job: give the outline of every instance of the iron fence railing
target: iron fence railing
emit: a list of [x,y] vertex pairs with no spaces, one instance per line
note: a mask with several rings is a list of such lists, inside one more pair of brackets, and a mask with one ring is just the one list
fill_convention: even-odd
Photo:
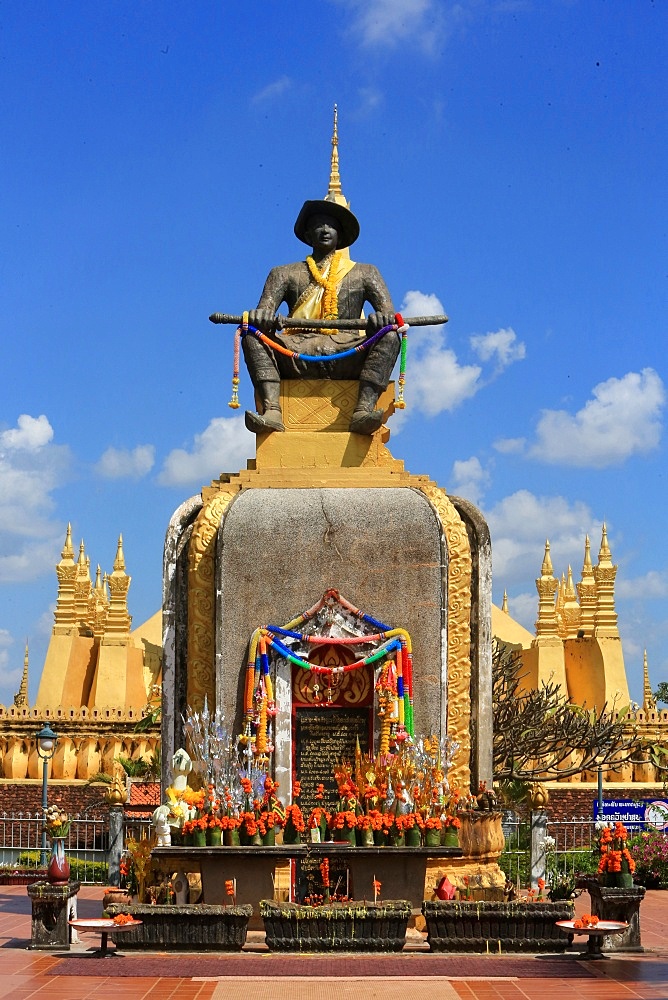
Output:
[[[587,816],[561,820],[547,820],[544,837],[554,840],[553,851],[556,869],[559,874],[572,876],[578,872],[592,870],[592,860],[596,853],[596,836],[595,821]],[[513,885],[527,887],[531,881],[531,822],[508,810],[503,816],[502,825],[505,838],[505,846],[500,864],[508,879]]]
[[591,868],[591,859],[598,854],[596,839],[595,821],[591,818],[580,817],[562,820],[548,820],[547,827],[547,835],[555,840],[555,850],[557,869],[562,874],[571,876],[578,872],[586,871]]
[[[90,815],[83,814],[71,816],[70,830],[65,840],[65,850],[71,869],[71,876],[81,882],[106,882],[109,844],[108,818],[104,815]],[[42,863],[42,833],[44,824],[42,812],[0,812],[0,872],[17,868],[40,868]],[[47,853],[47,864],[50,854],[50,849]]]

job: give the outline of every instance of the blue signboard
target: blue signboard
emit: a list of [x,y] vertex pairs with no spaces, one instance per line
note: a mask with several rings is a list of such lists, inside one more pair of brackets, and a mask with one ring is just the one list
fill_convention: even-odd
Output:
[[668,832],[668,801],[656,799],[648,800],[614,799],[605,799],[602,804],[602,810],[599,816],[598,801],[594,800],[593,807],[594,820],[602,819],[609,823],[622,822],[628,830],[637,830],[654,829]]

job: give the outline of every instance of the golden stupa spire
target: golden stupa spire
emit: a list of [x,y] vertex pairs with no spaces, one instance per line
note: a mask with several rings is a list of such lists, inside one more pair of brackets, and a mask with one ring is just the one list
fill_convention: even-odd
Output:
[[122,535],[119,535],[116,556],[113,566],[113,572],[106,577],[110,593],[110,597],[106,620],[106,624],[103,643],[111,642],[124,643],[128,641],[132,619],[128,611],[127,602],[127,596],[131,580],[125,570]]
[[657,709],[656,702],[653,695],[650,683],[647,654],[647,650],[645,648],[643,660],[643,709],[646,714]]
[[611,552],[608,541],[606,522],[603,522],[602,529],[602,535],[601,544],[599,552],[599,565],[605,563],[611,563]]
[[569,563],[566,582],[564,588],[562,614],[562,629],[565,638],[570,639],[576,638],[580,629],[581,617],[580,607],[577,600],[577,596],[573,578],[572,568]]
[[619,638],[619,633],[617,625],[617,615],[615,607],[614,587],[617,568],[612,562],[611,552],[608,542],[606,523],[602,524],[602,537],[597,566],[593,570],[596,583],[596,612],[594,633],[596,637]]
[[504,588],[502,607],[502,611],[508,614],[509,613],[507,592]]
[[61,555],[61,559],[55,568],[58,580],[58,591],[54,616],[53,634],[70,634],[76,632],[76,616],[75,587],[77,571],[77,565],[74,559],[74,549],[72,543],[72,533],[71,524],[68,523],[65,542]]
[[68,522],[66,534],[66,538],[64,546],[61,552],[61,559],[66,560],[73,559],[74,551],[72,541],[72,534],[71,523]]
[[123,571],[126,570],[123,549],[123,544],[122,533],[118,540],[117,551],[113,567],[114,571]]
[[580,600],[580,631],[585,635],[582,637],[589,637],[593,635],[596,607],[596,586],[591,556],[591,547],[588,533],[585,538],[585,547],[584,558],[581,575],[581,581],[577,586],[577,590]]
[[558,626],[557,611],[555,605],[555,595],[558,589],[559,585],[553,574],[553,568],[550,553],[550,542],[546,539],[545,550],[541,570],[541,577],[535,581],[539,597],[538,616],[536,623],[536,636],[535,643],[540,643],[542,639],[558,636]]
[[107,576],[102,574],[99,563],[96,570],[95,583],[92,591],[89,597],[88,607],[89,611],[89,624],[95,637],[100,638],[103,636],[106,623],[109,602],[107,591]]
[[348,208],[348,203],[343,195],[339,167],[338,138],[338,109],[336,104],[334,105],[333,132],[331,142],[332,148],[330,166],[330,173],[328,191],[325,200],[335,202]]
[[28,641],[26,641],[23,672],[19,690],[14,697],[13,702],[14,706],[21,708],[29,708],[28,693],[28,677],[29,655]]

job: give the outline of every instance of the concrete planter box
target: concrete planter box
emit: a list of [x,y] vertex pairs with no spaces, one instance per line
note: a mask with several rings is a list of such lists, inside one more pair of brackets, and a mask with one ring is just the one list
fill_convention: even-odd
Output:
[[497,953],[502,952],[562,952],[569,946],[569,937],[556,927],[556,921],[573,919],[573,904],[567,901],[557,902],[510,903],[475,901],[424,901],[422,910],[427,926],[428,942],[432,951]]
[[[245,944],[249,920],[252,914],[252,905],[220,906],[200,904],[182,905],[155,905],[135,904],[129,905],[109,904],[107,911],[112,917],[120,913],[129,914],[143,922],[139,927],[120,933],[118,942],[124,950],[141,949],[240,951]],[[113,931],[110,938],[115,942]]]
[[267,947],[274,951],[320,952],[329,951],[400,952],[404,946],[408,920],[411,914],[411,905],[409,900],[385,901],[379,904],[356,902],[333,904],[314,907],[287,902],[281,903],[261,899],[259,906],[265,927]]

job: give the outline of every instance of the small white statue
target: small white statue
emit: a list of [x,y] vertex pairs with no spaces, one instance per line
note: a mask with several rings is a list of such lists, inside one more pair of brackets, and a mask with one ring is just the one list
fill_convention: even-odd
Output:
[[164,804],[157,807],[152,814],[152,818],[155,831],[157,838],[157,847],[163,847],[171,846],[171,829],[168,820],[170,809],[169,805]]
[[180,747],[175,753],[172,759],[172,774],[173,778],[171,786],[177,794],[184,792],[187,786],[188,776],[192,769],[192,761],[186,750]]

